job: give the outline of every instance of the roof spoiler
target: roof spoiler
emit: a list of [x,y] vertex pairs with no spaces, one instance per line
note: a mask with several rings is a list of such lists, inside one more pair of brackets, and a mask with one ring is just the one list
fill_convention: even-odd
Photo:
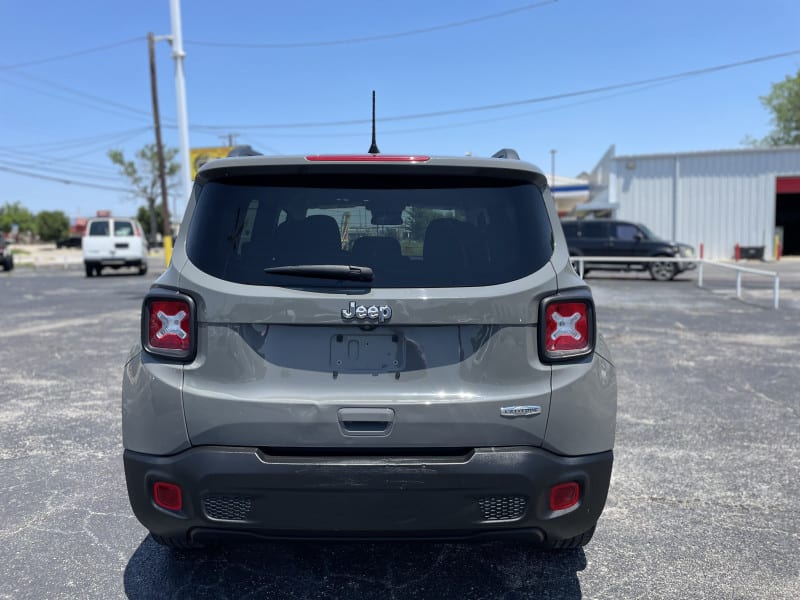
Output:
[[496,158],[516,160],[520,160],[520,156],[516,150],[509,148],[503,148],[498,151],[492,155],[492,158]]
[[235,147],[228,153],[227,157],[257,156],[261,156],[264,154],[255,150],[249,145],[240,145]]

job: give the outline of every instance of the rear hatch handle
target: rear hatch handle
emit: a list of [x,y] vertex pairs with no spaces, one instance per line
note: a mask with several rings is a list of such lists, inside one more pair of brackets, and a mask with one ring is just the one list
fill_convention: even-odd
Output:
[[394,410],[387,408],[343,408],[338,410],[338,416],[339,424],[343,434],[347,436],[386,436],[390,434],[394,421],[395,414]]

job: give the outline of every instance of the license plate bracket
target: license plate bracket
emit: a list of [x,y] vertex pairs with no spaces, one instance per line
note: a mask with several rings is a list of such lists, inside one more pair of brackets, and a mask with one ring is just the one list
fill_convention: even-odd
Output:
[[370,373],[393,372],[403,371],[405,364],[405,344],[401,336],[396,334],[340,334],[331,337],[331,367],[333,371],[339,372]]

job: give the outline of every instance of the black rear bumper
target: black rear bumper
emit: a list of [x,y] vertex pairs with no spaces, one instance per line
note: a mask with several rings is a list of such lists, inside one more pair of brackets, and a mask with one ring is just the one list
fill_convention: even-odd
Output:
[[141,258],[133,259],[103,258],[101,259],[85,260],[84,263],[87,267],[140,267],[145,263]]
[[[161,457],[125,451],[124,460],[130,502],[139,521],[152,532],[163,537],[185,537],[197,541],[220,537],[256,537],[272,539],[480,539],[512,536],[543,544],[571,538],[589,530],[597,522],[606,501],[613,459],[612,451],[587,456],[563,457],[535,447],[478,448],[459,456],[314,456],[268,455],[258,449],[235,447],[197,447],[173,456]],[[571,508],[555,512],[550,509],[550,489],[556,484],[574,481],[580,484],[580,501]],[[152,495],[156,481],[173,483],[181,487],[183,504],[176,512],[157,506]]]

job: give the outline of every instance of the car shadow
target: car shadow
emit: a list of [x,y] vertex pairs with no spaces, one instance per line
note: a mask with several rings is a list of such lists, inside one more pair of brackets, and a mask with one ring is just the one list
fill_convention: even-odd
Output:
[[166,598],[183,599],[216,598],[355,598],[362,600],[393,598],[523,599],[542,598],[570,600],[582,597],[577,573],[587,566],[583,549],[550,552],[537,550],[523,545],[497,542],[478,544],[332,542],[255,543],[188,552],[173,551],[156,544],[149,535],[142,542],[128,562],[124,575],[124,586],[127,597],[136,600]]
[[[91,279],[109,279],[118,278],[139,277],[138,272],[132,271],[128,272],[103,272],[101,276],[95,276]],[[150,273],[144,275],[144,277],[148,277],[146,276]]]

